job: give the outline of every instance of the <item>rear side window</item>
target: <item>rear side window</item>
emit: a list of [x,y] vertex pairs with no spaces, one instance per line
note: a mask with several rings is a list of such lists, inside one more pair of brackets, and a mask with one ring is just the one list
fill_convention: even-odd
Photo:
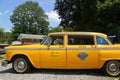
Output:
[[94,45],[94,40],[93,36],[79,35],[68,35],[68,45]]
[[98,46],[99,45],[108,45],[108,42],[103,38],[98,36],[96,38]]

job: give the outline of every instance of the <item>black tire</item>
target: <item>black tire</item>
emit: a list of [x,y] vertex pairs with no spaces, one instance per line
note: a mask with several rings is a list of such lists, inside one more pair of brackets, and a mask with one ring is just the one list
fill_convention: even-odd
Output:
[[32,67],[31,63],[30,62],[27,57],[23,56],[18,56],[14,58],[12,63],[12,67],[15,72],[20,73],[25,73],[30,71]]
[[118,61],[114,61],[116,60],[112,61],[109,61],[105,64],[103,68],[103,72],[107,75],[113,77],[119,76],[120,74],[120,62]]

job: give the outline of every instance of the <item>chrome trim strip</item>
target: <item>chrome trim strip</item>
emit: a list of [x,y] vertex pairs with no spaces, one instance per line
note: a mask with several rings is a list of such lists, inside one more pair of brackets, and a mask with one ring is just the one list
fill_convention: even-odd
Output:
[[48,48],[48,50],[66,50],[66,48]]
[[120,50],[120,48],[67,48],[67,50]]
[[7,48],[4,50],[66,50],[66,48]]
[[7,48],[4,50],[120,50],[120,48]]
[[99,50],[96,48],[67,48],[67,50]]
[[[6,48],[6,50],[42,50],[39,48]],[[47,48],[43,48],[43,50],[47,50]]]

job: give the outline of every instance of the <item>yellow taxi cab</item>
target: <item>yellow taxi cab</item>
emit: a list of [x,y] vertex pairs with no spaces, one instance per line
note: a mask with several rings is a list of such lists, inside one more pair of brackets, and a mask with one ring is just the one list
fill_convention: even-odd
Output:
[[51,33],[49,34],[47,39],[43,42],[43,44],[22,45],[10,46],[5,48],[6,56],[6,60],[2,62],[3,66],[7,65],[8,63],[12,63],[12,67],[15,72],[20,73],[24,73],[30,71],[32,67],[38,68],[61,69],[103,69],[104,73],[110,76],[116,76],[120,75],[120,45],[115,45],[111,43],[106,34],[94,32],[54,32],[56,33]]

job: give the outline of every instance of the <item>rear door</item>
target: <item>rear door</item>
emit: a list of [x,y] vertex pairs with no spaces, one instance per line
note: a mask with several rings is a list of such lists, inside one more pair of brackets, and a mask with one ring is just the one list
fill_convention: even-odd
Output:
[[67,52],[67,67],[70,68],[82,69],[95,68],[97,67],[99,54],[98,55],[98,50],[96,50],[95,43],[94,44],[95,37],[90,35],[68,35],[68,39]]

